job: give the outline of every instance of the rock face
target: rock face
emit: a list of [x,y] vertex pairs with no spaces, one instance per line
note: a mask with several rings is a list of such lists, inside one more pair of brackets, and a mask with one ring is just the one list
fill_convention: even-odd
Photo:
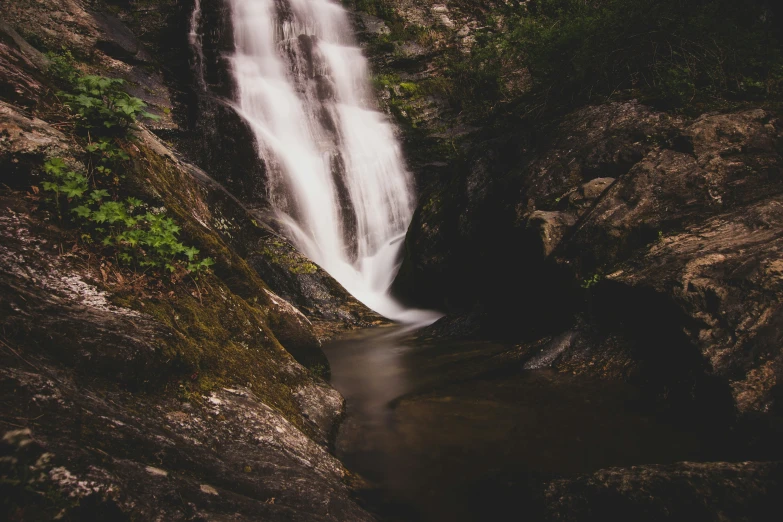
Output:
[[[756,459],[779,459],[781,412],[780,287],[777,274],[783,159],[783,126],[777,113],[759,108],[689,117],[659,112],[632,100],[587,107],[551,119],[534,129],[521,129],[512,121],[492,121],[501,131],[481,129],[437,88],[450,66],[457,67],[494,7],[492,1],[438,3],[411,1],[357,3],[357,23],[378,76],[377,85],[384,108],[399,122],[407,154],[420,186],[420,199],[406,238],[403,264],[393,288],[399,298],[411,304],[441,309],[448,315],[420,333],[422,337],[500,338],[515,344],[512,364],[628,381],[642,388],[651,408],[725,432],[729,427],[739,439],[748,436]],[[741,504],[763,490],[776,491],[780,480],[777,464],[753,463],[743,465],[711,463],[601,471],[593,476],[553,483],[542,503],[541,520],[592,520],[604,505],[621,508],[628,519],[767,519],[762,511],[745,510]],[[719,493],[722,484],[735,484],[737,496]],[[710,507],[705,495],[724,499]],[[524,74],[512,80],[524,89]],[[663,485],[678,484],[677,492]]]
[[774,497],[781,492],[781,465],[777,463],[682,463],[666,466],[635,466],[629,469],[613,468],[573,479],[555,481],[550,484],[544,496],[546,504],[544,519],[555,521],[599,521],[611,516],[642,521],[695,520],[713,521],[728,520],[771,520],[776,509]]
[[[783,179],[783,126],[775,113],[760,109],[685,118],[655,112],[634,101],[582,108],[530,136],[522,132],[470,144],[470,154],[455,174],[428,184],[407,234],[405,259],[394,288],[403,299],[449,311],[447,317],[423,331],[423,336],[496,337],[517,343],[520,364],[529,369],[550,367],[560,371],[628,381],[642,388],[651,407],[723,432],[729,425],[758,460],[781,458],[774,441],[780,437],[782,364],[780,310],[783,294],[778,275]],[[732,519],[766,520],[764,512],[748,510],[744,499],[781,486],[777,463],[753,463],[745,465],[711,463],[601,471],[591,476],[551,483],[542,520],[596,520],[605,516],[603,509],[641,520]],[[720,494],[721,485],[731,483],[734,496]],[[716,505],[705,498],[722,498]],[[675,495],[672,484],[681,484]]]
[[[406,239],[406,259],[396,284],[401,293],[416,301],[444,293],[445,299],[434,303],[458,313],[477,313],[473,305],[479,301],[486,325],[497,327],[491,316],[528,316],[540,331],[555,333],[576,313],[587,314],[588,322],[632,340],[625,357],[661,368],[667,357],[690,353],[692,371],[718,378],[731,388],[735,406],[744,412],[775,412],[781,353],[778,346],[778,312],[781,296],[775,265],[778,248],[780,195],[783,188],[783,126],[773,114],[759,109],[727,114],[710,114],[691,120],[656,113],[634,102],[584,108],[568,116],[533,146],[522,134],[494,142],[490,150],[476,155],[465,175],[434,191],[419,207]],[[594,371],[585,364],[608,348],[594,347],[586,351],[565,350],[554,363],[572,371]],[[492,170],[509,169],[507,178],[482,180]],[[680,348],[653,351],[650,339]],[[511,335],[536,336],[529,330]]]
[[[383,321],[347,294],[343,288],[264,224],[261,208],[248,209],[246,191],[225,177],[223,186],[196,164],[220,166],[192,152],[201,136],[182,102],[191,96],[188,34],[193,3],[164,1],[153,6],[73,0],[66,2],[13,2],[0,5],[0,222],[0,388],[4,397],[0,415],[0,518],[14,520],[200,520],[204,519],[335,520],[373,520],[351,499],[348,474],[329,450],[345,400],[321,378],[330,371],[319,342],[341,329]],[[42,163],[55,156],[80,169],[84,155],[74,137],[73,124],[57,101],[44,50],[72,49],[80,72],[125,78],[130,93],[142,98],[163,118],[148,128],[140,126],[122,146],[129,157],[122,187],[166,212],[180,224],[182,237],[216,262],[211,272],[174,284],[154,280],[141,271],[134,273],[86,242],[42,203]],[[215,149],[258,159],[215,138]],[[204,9],[218,9],[223,2],[203,2]]]
[[[233,515],[256,516],[272,519],[331,520],[370,520],[350,501],[342,482],[343,468],[326,450],[332,428],[343,407],[341,396],[294,362],[263,323],[263,310],[250,308],[226,287],[211,296],[202,296],[203,313],[215,313],[213,300],[228,299],[229,306],[219,312],[222,324],[251,320],[260,334],[238,329],[226,340],[217,330],[201,334],[202,354],[188,354],[183,344],[191,326],[157,321],[154,299],[138,311],[111,302],[118,286],[102,284],[96,269],[78,268],[79,254],[61,260],[49,253],[71,239],[31,216],[27,207],[14,198],[5,197],[2,202],[3,245],[0,254],[0,306],[4,335],[0,381],[11,406],[4,408],[3,418],[15,418],[33,430],[33,442],[40,447],[36,461],[45,452],[49,455],[32,490],[56,492],[63,499],[54,510],[78,518],[117,512],[123,518],[152,518],[161,514],[172,520]],[[212,386],[213,391],[195,391],[182,380],[206,383],[205,379],[245,384],[235,388]],[[180,295],[172,307],[173,314],[200,313],[195,302],[188,305]],[[209,336],[226,344],[223,353],[208,353]],[[37,503],[18,502],[20,513],[35,513]],[[250,357],[232,352],[237,348],[247,352]]]
[[[10,434],[4,453],[14,465],[4,472],[3,497],[17,499],[4,505],[11,517],[48,519],[59,513],[70,518],[150,519],[160,515],[171,520],[233,516],[310,520],[370,520],[349,498],[341,465],[326,451],[337,419],[342,413],[343,401],[338,393],[297,363],[277,341],[320,353],[312,325],[299,311],[269,290],[225,243],[212,227],[223,219],[205,204],[210,192],[193,180],[178,184],[192,227],[201,229],[201,241],[212,242],[221,268],[203,280],[204,290],[176,287],[167,295],[149,286],[139,291],[110,263],[97,264],[76,246],[76,237],[53,224],[51,216],[33,211],[20,193],[6,189],[2,197],[0,264],[0,315],[3,329],[1,387],[9,401],[2,411],[6,429],[22,425],[33,434]],[[66,144],[63,136],[43,121],[31,120],[6,105],[0,123],[6,136],[1,154],[5,163],[19,165]],[[162,186],[170,175],[189,176],[182,163],[159,169],[153,185]],[[137,149],[149,161],[156,157],[147,135],[138,140]],[[18,462],[22,447],[36,474]],[[55,502],[40,504],[40,492],[55,496]]]

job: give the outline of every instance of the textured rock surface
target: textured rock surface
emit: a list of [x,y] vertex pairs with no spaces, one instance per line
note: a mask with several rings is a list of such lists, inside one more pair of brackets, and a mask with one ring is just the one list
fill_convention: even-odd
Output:
[[[131,159],[124,184],[155,206],[166,208],[182,227],[183,238],[216,261],[213,273],[169,287],[119,267],[78,240],[78,234],[40,206],[41,167],[46,158],[59,157],[77,168],[81,157],[66,114],[50,93],[57,91],[46,74],[47,58],[38,51],[68,46],[76,55],[83,72],[125,77],[132,94],[140,96],[164,117],[154,130],[169,137],[176,132],[181,83],[166,84],[172,72],[158,61],[190,50],[185,33],[192,3],[163,2],[156,6],[123,6],[108,12],[97,3],[73,2],[13,2],[0,5],[4,25],[0,26],[0,178],[0,286],[2,433],[11,432],[2,444],[2,518],[45,520],[59,515],[70,520],[174,520],[259,518],[273,520],[371,520],[350,498],[346,472],[328,449],[344,406],[342,397],[315,374],[328,375],[328,363],[320,349],[320,340],[338,329],[381,320],[268,228],[232,194],[154,134],[143,128],[124,146]],[[262,270],[271,275],[272,289],[258,275]],[[308,278],[297,284],[302,266]],[[273,254],[266,245],[280,246]]]
[[[780,230],[778,210],[783,183],[783,127],[773,114],[758,109],[686,120],[656,113],[634,102],[581,109],[550,129],[552,134],[537,138],[535,148],[521,135],[490,143],[491,149],[480,153],[460,180],[438,189],[418,209],[406,241],[407,254],[396,286],[409,295],[446,293],[440,305],[478,318],[475,303],[480,301],[485,332],[496,327],[496,315],[528,317],[535,326],[554,333],[580,311],[602,331],[614,331],[626,340],[599,344],[590,350],[565,350],[553,363],[571,371],[595,372],[603,352],[616,362],[616,377],[637,363],[655,368],[643,380],[667,379],[666,360],[679,371],[688,366],[691,376],[678,375],[682,387],[699,374],[718,376],[733,390],[735,404],[742,411],[772,412],[780,368],[777,316],[781,295],[775,270]],[[509,169],[507,178],[481,183],[472,181],[492,169]],[[472,228],[464,228],[460,217],[473,214]],[[671,348],[654,349],[652,339]]]
[[[777,269],[781,232],[781,190],[783,186],[783,126],[774,113],[759,109],[689,118],[655,112],[633,101],[583,108],[530,135],[522,131],[475,144],[454,176],[428,184],[406,238],[406,256],[395,287],[401,296],[452,312],[424,331],[422,336],[501,337],[518,342],[507,364],[532,369],[551,367],[559,371],[629,382],[641,388],[645,404],[674,418],[735,436],[734,448],[747,447],[755,459],[779,459],[781,381],[780,306],[782,295]],[[765,520],[781,478],[777,464],[757,462],[745,464],[707,463],[606,470],[587,476],[553,482],[540,502],[542,520],[597,520],[614,513],[640,520],[736,519]],[[745,502],[765,507],[755,512]]]
[[597,521],[615,517],[629,520],[648,521],[675,521],[698,520],[709,521],[738,520],[774,520],[779,506],[776,498],[781,494],[783,471],[781,463],[691,463],[686,462],[667,466],[636,466],[629,468],[612,468],[576,478],[553,481],[545,492],[546,505],[544,519],[555,521]]
[[[165,297],[152,286],[138,293],[112,264],[98,264],[76,246],[75,237],[55,226],[43,211],[33,212],[20,193],[6,191],[1,199],[0,314],[2,324],[0,386],[6,396],[0,422],[6,430],[20,426],[31,429],[39,453],[31,457],[35,463],[48,454],[36,470],[43,475],[26,485],[28,468],[4,470],[3,497],[16,499],[4,505],[14,517],[46,519],[58,514],[75,519],[91,518],[184,520],[241,516],[280,520],[370,520],[351,500],[343,483],[344,470],[326,449],[344,404],[339,394],[294,361],[275,338],[302,339],[300,346],[318,342],[308,321],[297,310],[267,289],[248,267],[216,268],[216,275],[202,278],[203,291],[181,284]],[[17,150],[29,153],[57,144],[59,136],[42,122],[27,122],[22,133],[13,133],[3,158]],[[218,218],[203,203],[189,207],[191,226],[202,227],[201,240],[220,241],[212,227]],[[197,202],[198,184],[193,181],[180,192]],[[219,265],[231,261],[232,252],[216,250]],[[56,500],[41,504],[37,491]],[[1,122],[18,122],[22,115]]]

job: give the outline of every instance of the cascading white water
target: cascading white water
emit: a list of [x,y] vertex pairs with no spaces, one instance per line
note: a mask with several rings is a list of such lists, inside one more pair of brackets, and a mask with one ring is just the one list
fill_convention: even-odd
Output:
[[355,45],[347,14],[341,6],[326,0],[231,0],[236,48],[232,66],[238,87],[237,110],[252,126],[267,170],[269,198],[291,240],[362,302],[387,317],[404,322],[424,323],[439,317],[433,312],[406,309],[392,298],[388,291],[398,268],[402,242],[414,205],[411,180],[389,121],[374,108],[366,59]]

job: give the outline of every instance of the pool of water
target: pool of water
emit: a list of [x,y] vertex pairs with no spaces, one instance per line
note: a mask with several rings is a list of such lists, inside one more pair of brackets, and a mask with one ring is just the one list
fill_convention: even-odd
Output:
[[630,386],[555,373],[549,370],[524,370],[514,358],[514,347],[484,342],[414,343],[409,330],[397,327],[357,331],[324,347],[332,369],[331,384],[347,398],[346,416],[336,440],[336,453],[349,469],[368,481],[360,496],[366,507],[387,521],[463,522],[502,519],[508,507],[523,509],[532,484],[540,484],[549,477],[592,471],[607,467],[704,459],[699,433],[671,424],[639,409],[637,391]]

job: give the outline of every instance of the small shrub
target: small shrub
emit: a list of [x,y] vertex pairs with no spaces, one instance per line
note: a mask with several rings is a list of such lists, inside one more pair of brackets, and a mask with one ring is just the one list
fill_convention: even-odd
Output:
[[43,182],[43,189],[52,193],[59,214],[61,208],[68,204],[71,213],[77,223],[85,227],[89,231],[82,234],[82,239],[89,243],[93,241],[93,235],[97,235],[103,246],[113,248],[119,260],[127,264],[164,269],[174,273],[179,267],[191,272],[198,272],[213,265],[214,261],[210,258],[198,259],[199,250],[191,246],[187,246],[178,240],[180,228],[173,220],[165,215],[165,209],[153,210],[137,198],[128,197],[121,201],[111,200],[108,190],[97,188],[89,190],[87,174],[69,169],[61,158],[53,158],[44,163],[44,171],[50,179]]
[[123,164],[130,159],[128,154],[116,143],[114,139],[104,136],[93,142],[90,142],[85,148],[88,154],[88,171],[91,177],[100,176],[107,177],[115,188],[119,185]]
[[445,59],[452,101],[482,116],[500,107],[510,112],[537,115],[614,97],[631,96],[663,109],[701,111],[747,101],[780,100],[783,93],[783,47],[780,40],[781,13],[771,11],[766,0],[751,0],[739,3],[731,0],[532,0],[524,3],[513,2],[497,8],[501,17],[486,21],[484,29],[478,32],[468,60],[459,51]]
[[63,48],[61,53],[49,52],[46,55],[49,60],[48,72],[51,77],[62,86],[69,86],[74,83],[79,76],[80,72],[77,67],[77,61],[69,50]]
[[158,117],[146,111],[146,103],[124,91],[125,82],[121,79],[91,75],[81,76],[72,55],[67,50],[62,53],[49,55],[51,62],[49,73],[68,90],[59,94],[65,105],[78,115],[79,128],[88,131],[84,148],[87,167],[86,172],[70,168],[62,158],[52,158],[45,162],[43,169],[47,179],[42,182],[43,190],[51,193],[59,218],[63,219],[63,208],[69,209],[67,215],[82,229],[80,236],[85,243],[90,244],[96,241],[113,252],[120,262],[147,268],[165,269],[172,273],[181,270],[193,273],[207,269],[215,263],[211,258],[199,259],[199,250],[178,240],[180,228],[173,219],[165,215],[165,208],[153,209],[134,196],[120,197],[120,174],[130,157],[121,146],[133,124],[141,118],[157,120]]
[[160,117],[145,111],[147,105],[140,99],[130,95],[124,90],[125,80],[92,75],[76,77],[69,92],[60,93],[66,105],[79,115],[81,125],[88,130],[97,129],[104,132],[116,129],[120,132],[124,132],[141,117],[156,120]]
[[44,164],[44,172],[50,176],[50,180],[42,182],[43,190],[54,192],[55,198],[59,199],[61,194],[70,199],[76,199],[81,198],[88,189],[88,179],[84,174],[69,170],[64,160],[57,158],[52,158]]
[[591,276],[591,277],[584,279],[580,286],[584,289],[589,289],[596,285],[601,281],[602,277],[600,274],[596,273]]

